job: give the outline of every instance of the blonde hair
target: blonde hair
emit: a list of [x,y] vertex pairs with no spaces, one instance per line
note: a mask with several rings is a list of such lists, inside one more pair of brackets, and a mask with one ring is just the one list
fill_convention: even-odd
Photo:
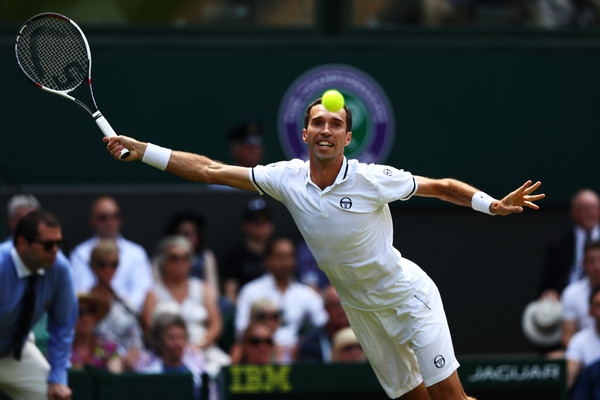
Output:
[[119,255],[119,250],[117,245],[115,241],[111,239],[101,239],[93,249],[91,253],[90,260],[90,264],[92,265],[99,261],[103,256],[116,254]]

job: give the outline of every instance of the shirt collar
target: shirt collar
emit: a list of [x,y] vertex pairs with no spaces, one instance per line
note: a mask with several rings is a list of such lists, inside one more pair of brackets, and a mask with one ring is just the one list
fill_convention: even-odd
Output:
[[[339,172],[332,186],[336,185],[341,183],[347,178],[349,165],[347,159],[344,155],[343,157],[343,161]],[[310,176],[310,161],[307,161],[308,169],[307,167],[306,178],[306,184],[310,184],[308,183],[314,184],[311,179]]]
[[[27,278],[33,274],[30,269],[27,268],[14,247],[11,250],[11,256],[14,263],[17,274],[20,279]],[[35,272],[39,275],[43,275],[45,270],[39,269]]]

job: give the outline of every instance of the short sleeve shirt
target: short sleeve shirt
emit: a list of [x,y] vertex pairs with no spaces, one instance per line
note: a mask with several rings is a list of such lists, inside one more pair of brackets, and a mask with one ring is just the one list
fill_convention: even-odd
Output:
[[397,200],[407,200],[417,191],[417,181],[409,172],[389,166],[363,163],[345,158],[334,184],[322,190],[311,181],[309,162],[296,159],[250,169],[250,179],[261,194],[266,193],[284,204],[291,214],[298,228],[321,269],[325,272],[344,303],[358,309],[373,310],[396,306],[412,295],[419,284],[427,277],[422,270],[412,263],[403,263],[400,252],[393,247],[393,225],[388,203]]

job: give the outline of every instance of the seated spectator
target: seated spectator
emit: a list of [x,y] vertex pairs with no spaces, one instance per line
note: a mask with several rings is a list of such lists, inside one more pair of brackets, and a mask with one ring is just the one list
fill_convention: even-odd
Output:
[[265,272],[265,267],[263,263],[263,257],[265,249],[274,231],[274,225],[270,208],[263,198],[257,198],[250,201],[244,209],[241,224],[241,229],[243,236],[242,242],[231,250],[223,261],[222,265],[223,281],[223,291],[225,295],[233,304],[237,304],[237,298],[241,287],[252,280],[261,277]]
[[205,225],[205,221],[203,217],[197,214],[189,213],[180,213],[173,216],[165,228],[164,235],[169,236],[178,235],[186,237],[190,242],[194,251],[194,256],[190,273],[191,275],[203,280],[210,286],[215,293],[219,293],[219,284],[216,258],[214,252],[206,247],[204,229]]
[[144,305],[142,317],[146,326],[149,326],[155,314],[163,312],[179,313],[185,321],[188,329],[190,346],[203,349],[207,360],[207,370],[216,375],[222,366],[229,364],[230,360],[228,355],[217,346],[217,342],[222,331],[222,322],[215,294],[205,282],[189,274],[192,264],[193,250],[189,241],[184,236],[172,236],[162,239],[158,246],[157,262],[160,278],[148,295]]
[[40,203],[35,196],[28,194],[16,194],[9,199],[7,206],[6,218],[7,228],[7,236],[4,241],[0,243],[0,245],[7,246],[12,245],[14,232],[17,225],[21,218],[32,211],[41,209]]
[[595,362],[600,360],[600,286],[595,286],[588,299],[589,308],[589,312],[594,322],[592,326],[578,332],[573,336],[566,350],[567,368],[567,382],[569,389],[573,386],[581,370]]
[[[263,324],[271,328],[271,335],[273,335],[279,327],[281,318],[280,312],[272,301],[267,298],[263,298],[256,301],[251,305],[249,326],[250,325],[257,323]],[[232,358],[232,363],[240,363],[243,344],[243,338],[241,338],[233,344],[230,350],[230,354]],[[273,349],[276,355],[275,360],[280,359],[284,350],[279,346],[273,343]]]
[[237,337],[241,337],[242,333],[249,324],[251,306],[258,300],[266,298],[278,306],[281,317],[279,325],[274,335],[275,343],[284,350],[277,361],[284,363],[294,361],[300,330],[309,325],[313,327],[323,326],[328,318],[323,305],[323,299],[309,286],[299,283],[295,279],[296,260],[294,243],[287,238],[278,238],[269,243],[265,251],[264,262],[268,272],[261,277],[250,282],[242,287],[240,291],[235,322]]
[[96,327],[96,334],[100,338],[117,344],[125,369],[133,369],[136,363],[136,359],[140,351],[144,347],[142,329],[140,324],[141,320],[133,304],[117,295],[112,288],[111,283],[114,276],[119,267],[119,250],[115,242],[109,239],[99,241],[92,251],[90,263],[97,282],[90,292],[103,299],[111,305],[108,314]]
[[584,368],[579,375],[578,379],[577,379],[570,398],[572,400],[600,400],[600,360]]
[[70,257],[73,273],[73,280],[76,291],[87,292],[96,284],[95,277],[91,269],[90,262],[91,251],[100,239],[111,239],[115,241],[119,249],[120,259],[119,268],[112,281],[112,287],[119,296],[131,302],[139,312],[144,301],[147,292],[153,285],[152,271],[150,261],[144,248],[138,244],[124,238],[120,232],[122,219],[120,209],[116,201],[112,197],[102,196],[95,200],[92,206],[90,224],[94,234],[91,238],[77,245],[71,252]]
[[300,241],[297,246],[297,274],[299,282],[306,284],[319,292],[330,285],[329,281],[325,273],[318,267],[317,263],[309,249],[305,241]]
[[[187,238],[194,249],[194,254],[190,274],[206,282],[217,296],[218,300],[219,309],[223,317],[231,319],[236,308],[229,298],[221,294],[218,272],[217,262],[214,252],[210,249],[206,247],[205,238],[205,220],[201,215],[188,212],[175,214],[167,225],[164,232],[165,236],[179,235]],[[161,279],[155,267],[154,275],[156,279]]]
[[349,326],[338,331],[333,338],[331,358],[333,362],[342,362],[346,363],[359,362],[366,362],[367,360],[366,356],[354,333]]
[[336,291],[331,285],[323,291],[324,306],[328,316],[327,323],[322,327],[317,328],[307,332],[300,342],[297,359],[299,361],[312,361],[331,362],[331,355],[332,341],[335,334],[341,329],[349,326],[348,320]]
[[188,373],[192,375],[194,384],[194,398],[198,399],[201,397],[202,375],[205,371],[206,361],[203,352],[198,348],[189,346],[187,326],[183,318],[179,315],[166,312],[157,314],[151,325],[149,343],[151,351],[143,353],[139,360],[136,370],[142,373]]
[[277,362],[277,356],[274,345],[273,334],[272,328],[263,322],[252,322],[243,333],[239,343],[240,345],[239,357],[236,357],[235,363],[250,364],[265,364]]
[[78,294],[79,308],[79,317],[75,326],[75,333],[70,361],[73,369],[81,369],[85,366],[90,366],[101,369],[106,369],[112,372],[117,373],[122,371],[121,361],[115,343],[101,339],[96,335],[95,330],[98,322],[102,320],[108,313],[109,309],[109,303],[100,297],[92,293],[82,294]]
[[567,286],[562,294],[561,299],[563,306],[563,346],[566,348],[573,335],[577,332],[581,330],[594,325],[594,321],[589,312],[589,298],[593,287],[600,285],[600,241],[586,243],[584,254],[583,265],[586,276],[584,278],[572,283]]

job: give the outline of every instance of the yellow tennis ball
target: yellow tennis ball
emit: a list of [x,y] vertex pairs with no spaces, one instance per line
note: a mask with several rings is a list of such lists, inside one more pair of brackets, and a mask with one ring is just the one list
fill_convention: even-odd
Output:
[[340,110],[344,105],[344,97],[339,91],[335,90],[328,90],[323,94],[322,99],[322,105],[328,110],[332,112],[336,112]]

